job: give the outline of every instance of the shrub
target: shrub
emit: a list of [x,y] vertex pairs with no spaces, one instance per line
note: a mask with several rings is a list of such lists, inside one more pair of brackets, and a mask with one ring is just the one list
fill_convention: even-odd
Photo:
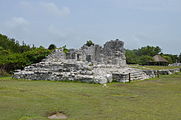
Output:
[[86,45],[90,47],[91,45],[95,45],[94,44],[91,40],[88,40],[86,44]]

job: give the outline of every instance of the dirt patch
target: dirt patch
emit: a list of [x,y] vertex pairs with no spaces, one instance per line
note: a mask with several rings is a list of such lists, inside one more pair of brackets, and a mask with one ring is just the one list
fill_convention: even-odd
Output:
[[53,112],[49,114],[48,117],[50,119],[67,119],[69,117],[63,112]]

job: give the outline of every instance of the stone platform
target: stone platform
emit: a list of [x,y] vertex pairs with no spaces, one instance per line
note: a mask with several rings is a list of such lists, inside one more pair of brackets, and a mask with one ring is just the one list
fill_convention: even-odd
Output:
[[103,84],[109,82],[115,81],[122,82],[126,82],[128,81],[128,77],[123,77],[124,75],[129,74],[130,74],[129,80],[141,80],[145,79],[150,78],[150,76],[146,74],[146,73],[140,70],[132,68],[129,68],[126,64],[126,58],[124,52],[123,42],[118,40],[112,40],[105,43],[103,47],[95,44],[90,46],[84,45],[79,49],[70,49],[68,53],[64,53],[64,49],[57,49],[39,63],[33,64],[24,68],[24,70],[17,70],[14,74],[14,78],[22,79],[39,80],[64,81],[79,81],[93,83],[98,83]]

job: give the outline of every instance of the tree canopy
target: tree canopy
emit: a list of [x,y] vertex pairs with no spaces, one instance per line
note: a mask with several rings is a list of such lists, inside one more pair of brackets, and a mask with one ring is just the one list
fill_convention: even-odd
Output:
[[94,45],[94,43],[90,40],[89,39],[86,43],[86,45],[90,47],[92,45]]
[[[157,46],[156,47],[152,46],[144,46],[146,47],[142,47],[138,49],[130,50],[127,49],[126,52],[125,56],[126,54],[127,63],[130,64],[138,64],[145,65],[152,61],[153,60],[152,57],[159,54],[166,59],[169,63],[173,63],[177,61],[178,59],[179,61],[179,57],[176,55],[169,54],[165,54],[161,53],[161,48]],[[181,54],[180,57],[181,59]]]
[[136,54],[139,55],[137,56],[144,55],[153,56],[159,54],[161,52],[161,48],[157,46],[156,47],[152,46],[145,46],[147,47],[142,47],[139,49],[138,49]]
[[22,41],[22,45],[17,41],[14,40],[16,39],[11,39],[4,35],[0,34],[0,74],[2,73],[1,71],[5,71],[10,72],[16,69],[22,69],[24,67],[33,63],[39,62],[49,54],[50,54],[51,50],[46,49],[43,47],[36,48],[35,46],[31,47],[23,42]]
[[178,58],[178,62],[181,63],[181,52]]
[[9,50],[11,52],[16,53],[20,53],[28,51],[31,49],[29,45],[26,45],[23,41],[21,46],[19,43],[19,41],[17,41],[14,39],[8,38],[7,36],[0,34],[0,48],[1,46],[0,50],[3,50],[1,49],[5,50]]
[[57,48],[56,47],[54,44],[50,44],[48,48],[49,50],[53,50]]

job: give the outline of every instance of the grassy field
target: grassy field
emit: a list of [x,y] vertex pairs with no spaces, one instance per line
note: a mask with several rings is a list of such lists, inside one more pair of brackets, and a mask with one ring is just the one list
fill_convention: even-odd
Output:
[[181,66],[148,66],[134,65],[129,65],[130,67],[139,69],[148,70],[157,70],[170,69],[181,68]]
[[71,82],[62,82],[40,81],[16,80],[7,77],[5,78],[0,78],[0,120],[48,120],[47,115],[52,112],[63,111],[67,115],[69,120],[181,120],[181,72],[176,74],[167,76],[167,75],[156,78],[150,80],[131,82],[133,83],[112,83],[108,84],[108,88],[98,84],[77,83]]

